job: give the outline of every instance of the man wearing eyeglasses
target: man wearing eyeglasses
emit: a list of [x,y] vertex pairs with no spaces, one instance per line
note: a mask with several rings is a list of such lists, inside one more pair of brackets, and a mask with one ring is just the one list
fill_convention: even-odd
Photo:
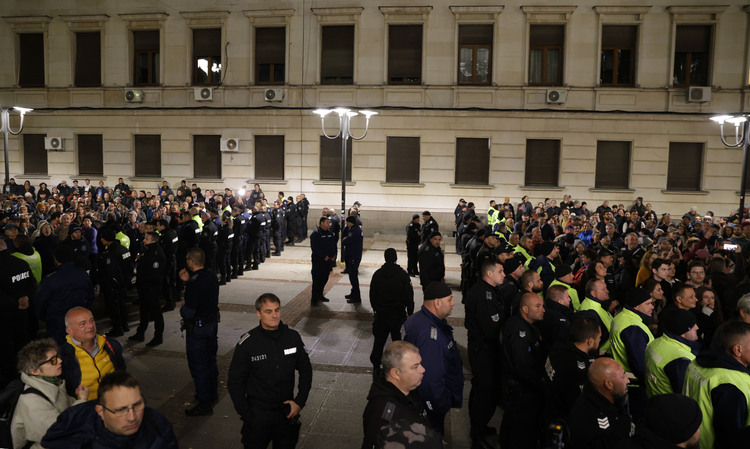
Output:
[[48,449],[74,449],[87,447],[108,448],[122,448],[177,449],[178,445],[172,426],[162,414],[152,408],[146,407],[146,402],[141,393],[137,379],[125,371],[116,371],[105,376],[99,386],[99,399],[68,409],[60,415],[56,423],[51,426],[42,441],[42,446]]

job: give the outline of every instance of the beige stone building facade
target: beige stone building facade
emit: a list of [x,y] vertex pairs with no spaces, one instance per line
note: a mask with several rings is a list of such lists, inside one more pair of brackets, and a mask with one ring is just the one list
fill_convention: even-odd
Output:
[[[692,205],[726,216],[738,201],[742,151],[724,148],[709,117],[717,113],[747,113],[750,109],[750,9],[745,1],[656,1],[506,2],[467,1],[281,0],[255,1],[196,0],[79,2],[74,0],[3,1],[0,11],[0,105],[32,107],[22,135],[10,138],[10,176],[35,183],[87,177],[113,186],[121,176],[134,187],[154,190],[159,180],[196,182],[204,188],[239,187],[257,182],[267,191],[306,192],[314,206],[340,204],[340,142],[322,138],[317,108],[338,106],[378,111],[364,140],[353,142],[347,202],[359,201],[397,223],[415,210],[451,211],[460,196],[474,201],[483,209],[490,199],[518,201],[526,194],[534,202],[568,193],[595,206],[605,199],[629,204],[640,195],[659,212],[683,213]],[[352,117],[352,133],[358,136],[365,130],[362,116]],[[335,134],[338,120],[329,115],[326,131]]]

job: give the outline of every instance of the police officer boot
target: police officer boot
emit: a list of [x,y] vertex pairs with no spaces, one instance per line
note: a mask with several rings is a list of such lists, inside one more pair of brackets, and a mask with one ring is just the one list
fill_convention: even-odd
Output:
[[222,285],[226,285],[227,282],[224,277],[221,277],[219,284],[220,286]]
[[185,410],[185,414],[188,416],[209,416],[213,414],[212,408],[210,404],[200,402],[191,408]]
[[171,311],[175,309],[175,302],[173,301],[167,301],[160,311],[164,312],[168,312]]
[[144,334],[140,332],[136,332],[136,333],[129,337],[128,336],[128,341],[135,342],[141,342],[145,341],[145,336]]
[[149,347],[154,347],[162,344],[163,342],[163,338],[161,334],[155,334],[155,335],[152,340],[147,343],[146,346]]

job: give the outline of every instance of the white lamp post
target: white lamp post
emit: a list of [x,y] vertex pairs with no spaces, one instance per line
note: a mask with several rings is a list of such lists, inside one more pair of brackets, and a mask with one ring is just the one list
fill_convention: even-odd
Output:
[[[342,157],[341,210],[341,223],[342,229],[345,224],[346,216],[346,202],[345,198],[346,194],[347,140],[350,138],[354,140],[361,140],[365,138],[369,129],[369,121],[372,116],[377,114],[377,112],[368,110],[354,111],[341,107],[333,109],[318,109],[312,112],[320,116],[322,133],[327,138],[332,140],[341,136],[342,140]],[[350,126],[351,118],[359,114],[365,115],[366,121],[366,125],[364,133],[359,137],[352,136]],[[337,134],[333,136],[328,135],[325,130],[325,117],[332,112],[338,113],[339,119],[339,130]],[[343,232],[341,232],[341,237],[343,242]]]
[[32,109],[19,107],[13,107],[12,109],[16,111],[20,114],[20,126],[18,132],[13,132],[10,127],[10,109],[0,107],[0,130],[2,131],[4,138],[5,177],[4,190],[9,183],[10,178],[9,171],[8,140],[8,134],[17,135],[23,131],[24,118],[26,113],[32,111]]
[[[731,148],[743,148],[743,157],[740,194],[740,201],[738,211],[740,222],[744,219],[745,192],[747,183],[748,155],[748,147],[750,143],[750,123],[748,120],[748,115],[743,115],[723,115],[712,117],[711,120],[719,124],[720,128],[720,136],[724,145]],[[733,143],[727,141],[724,132],[724,123],[734,124],[735,138]]]

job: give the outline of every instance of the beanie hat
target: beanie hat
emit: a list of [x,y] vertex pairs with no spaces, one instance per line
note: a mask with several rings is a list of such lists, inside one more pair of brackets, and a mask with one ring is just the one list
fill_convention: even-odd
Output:
[[515,271],[519,267],[523,264],[521,260],[517,257],[513,257],[503,262],[503,269],[506,276]]
[[115,232],[111,229],[106,229],[102,231],[101,230],[100,237],[103,241],[104,240],[111,242],[115,240],[116,239]]
[[451,289],[443,282],[435,281],[431,281],[424,289],[424,300],[431,300],[448,297],[452,295]]
[[356,224],[356,218],[353,216],[349,216],[346,218],[346,222],[349,223]]
[[385,250],[384,255],[385,261],[388,263],[395,263],[397,260],[397,253],[395,249],[393,248],[389,248]]
[[546,256],[550,254],[553,250],[555,246],[554,242],[549,241],[545,241],[539,245],[539,255],[544,256]]
[[674,309],[666,310],[662,317],[664,329],[671,334],[679,336],[691,330],[696,324],[696,319],[693,313],[687,310],[676,308]]
[[435,237],[441,236],[442,234],[440,232],[436,231],[432,233],[431,233],[429,237],[429,239],[431,239]]
[[413,214],[412,216],[412,220],[417,219],[419,218],[419,214]]
[[69,235],[77,231],[81,231],[82,229],[80,225],[74,223],[74,224],[69,225],[68,232]]
[[494,249],[494,254],[497,255],[505,253],[512,253],[515,249],[510,245],[504,242],[502,242],[499,246]]
[[625,300],[626,305],[633,308],[647,301],[651,297],[649,292],[644,289],[640,288],[633,288],[627,293]]
[[572,270],[569,265],[568,265],[564,263],[559,266],[555,267],[555,279],[559,279],[567,275],[572,273]]
[[73,261],[74,255],[74,251],[72,247],[67,244],[61,244],[55,249],[54,254],[54,258],[57,262],[61,264]]
[[679,444],[688,441],[700,427],[702,420],[702,413],[696,401],[684,395],[672,393],[673,394],[656,395],[649,399],[643,420],[643,424],[652,432],[672,444]]

